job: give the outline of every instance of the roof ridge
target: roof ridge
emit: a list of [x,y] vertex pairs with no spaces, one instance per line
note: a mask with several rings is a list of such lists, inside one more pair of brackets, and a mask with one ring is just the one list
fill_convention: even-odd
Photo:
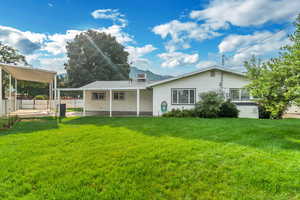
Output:
[[176,76],[171,78],[156,82],[148,85],[150,87],[157,85],[158,85],[172,81],[183,78],[187,77],[204,72],[214,69],[216,69],[227,72],[235,74],[242,76],[246,76],[245,75],[243,72],[239,72],[235,70],[230,69],[216,65],[213,65],[211,66],[199,69],[198,70],[187,73],[185,73],[181,75]]

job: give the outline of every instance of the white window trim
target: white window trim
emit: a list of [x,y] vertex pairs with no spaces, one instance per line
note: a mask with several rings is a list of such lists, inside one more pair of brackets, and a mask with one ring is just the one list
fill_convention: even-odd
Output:
[[[247,100],[242,100],[242,90],[246,88],[229,88],[228,90],[228,94],[229,94],[228,98],[232,100],[230,101],[237,102],[244,102],[251,101],[252,98],[250,94],[249,95],[249,99]],[[239,96],[238,100],[235,100],[231,99],[231,90],[238,90],[239,94]]]
[[[113,95],[113,100],[116,101],[124,101],[125,100],[125,96],[125,92],[117,91],[115,92],[113,92],[112,97]],[[120,93],[123,93],[123,97],[124,97],[123,99],[120,99]],[[116,93],[118,98],[116,99],[115,100],[115,95]]]
[[[91,97],[92,101],[102,101],[106,99],[106,93],[104,92],[92,92],[92,96]],[[94,96],[94,94],[101,94],[99,93],[103,94],[103,99],[93,98]]]
[[[171,88],[171,104],[174,105],[195,105],[196,101],[196,88]],[[179,103],[179,91],[182,90],[180,91],[184,90],[188,90],[188,103]],[[177,92],[177,103],[174,103],[173,98],[173,91],[176,90]],[[191,90],[195,91],[194,92],[194,103],[189,103],[191,102],[190,93]]]

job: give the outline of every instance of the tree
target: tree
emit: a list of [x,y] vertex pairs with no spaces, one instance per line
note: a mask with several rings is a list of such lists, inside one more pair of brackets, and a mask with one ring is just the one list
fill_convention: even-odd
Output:
[[25,56],[21,55],[17,50],[9,46],[5,45],[0,42],[0,61],[1,63],[10,64],[21,64],[26,65],[28,64],[25,58]]
[[291,44],[283,47],[279,57],[270,60],[264,63],[260,63],[257,59],[253,57],[250,61],[245,62],[245,66],[248,70],[247,74],[251,82],[248,86],[252,95],[257,98],[258,101],[267,111],[271,112],[271,117],[275,119],[280,119],[288,107],[296,100],[300,97],[300,14],[295,23],[296,29],[295,33],[290,36]]
[[92,82],[98,80],[128,80],[129,76],[128,52],[124,51],[124,47],[116,41],[116,38],[110,35],[96,31],[92,30],[88,30],[87,32],[84,32],[76,36],[74,40],[68,43],[66,47],[67,51],[68,61],[65,65],[65,68],[67,72],[69,86],[74,87],[78,87]]
[[[21,55],[17,50],[9,46],[5,45],[0,42],[0,63],[9,64],[15,64],[13,65],[19,64],[26,65],[28,64],[25,58],[25,56]],[[8,88],[9,83],[8,74],[4,72],[2,74],[3,85],[2,94],[2,98],[5,98],[5,88]]]

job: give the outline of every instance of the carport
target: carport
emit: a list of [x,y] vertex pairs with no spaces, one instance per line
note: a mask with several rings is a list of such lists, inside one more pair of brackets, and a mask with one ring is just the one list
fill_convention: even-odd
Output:
[[[57,85],[57,72],[34,68],[30,67],[20,66],[5,64],[0,63],[0,117],[7,114],[18,113],[17,100],[18,82],[19,80],[36,82],[45,83],[49,84],[49,100],[50,104],[49,110],[52,111],[56,110],[57,90],[56,91]],[[3,70],[9,74],[9,81],[8,96],[7,101],[3,99],[2,93],[3,88],[3,84],[2,75]],[[15,79],[14,84],[15,84],[13,89],[12,80]],[[14,98],[13,100],[12,93],[14,93]]]

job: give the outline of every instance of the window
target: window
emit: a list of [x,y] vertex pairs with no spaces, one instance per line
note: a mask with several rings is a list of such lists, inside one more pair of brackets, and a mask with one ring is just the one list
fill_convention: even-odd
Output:
[[104,100],[105,98],[105,93],[103,92],[99,92],[101,93],[92,93],[92,100]]
[[230,88],[229,91],[229,98],[233,101],[246,101],[250,100],[250,95],[248,90],[244,88]]
[[113,95],[113,100],[124,100],[125,98],[125,93],[123,92],[114,92]]
[[172,100],[172,104],[195,104],[195,89],[171,89]]
[[248,90],[244,88],[245,89],[241,89],[241,101],[248,101],[250,99],[250,95]]
[[229,94],[230,92],[230,97],[231,101],[240,101],[240,89],[236,88],[230,88]]

